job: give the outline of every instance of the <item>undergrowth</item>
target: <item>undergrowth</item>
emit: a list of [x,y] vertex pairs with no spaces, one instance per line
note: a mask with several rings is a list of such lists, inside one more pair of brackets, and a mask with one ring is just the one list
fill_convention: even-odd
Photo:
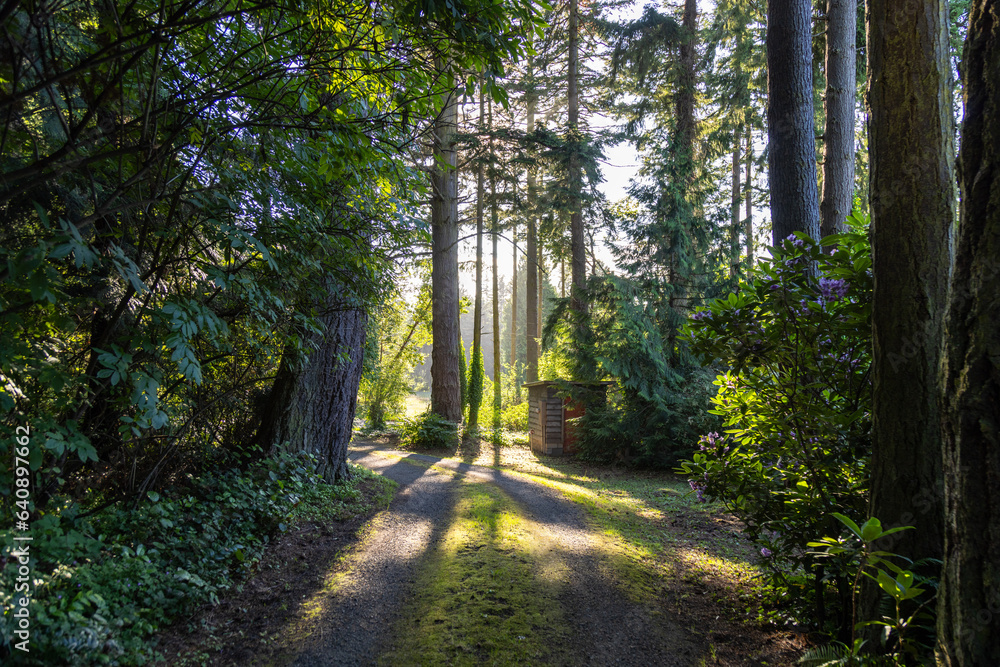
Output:
[[[381,502],[389,491],[385,483],[377,499],[371,502],[357,489],[364,480],[381,478],[363,468],[352,467],[353,479],[334,486],[325,484],[315,473],[312,458],[285,455],[263,461],[244,471],[232,470],[192,477],[160,493],[151,492],[141,504],[107,508],[87,518],[76,504],[64,501],[57,512],[48,513],[32,523],[31,563],[33,584],[30,653],[16,652],[22,665],[143,664],[156,657],[148,640],[157,630],[211,602],[251,572],[274,537],[299,520],[343,519],[368,510],[372,502]],[[16,638],[11,614],[17,562],[10,558],[0,572],[0,601],[5,609],[0,656],[9,656]],[[0,536],[9,554],[14,534],[4,529]]]

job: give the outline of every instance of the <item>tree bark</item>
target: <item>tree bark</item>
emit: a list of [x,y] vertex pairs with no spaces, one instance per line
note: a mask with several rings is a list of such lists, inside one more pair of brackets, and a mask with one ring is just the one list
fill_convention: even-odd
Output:
[[730,251],[730,276],[735,277],[739,272],[740,259],[739,255],[740,195],[740,138],[739,128],[734,132],[732,164],[731,220],[730,240],[731,244]]
[[854,169],[855,154],[854,143],[856,71],[856,0],[827,0],[826,62],[826,85],[823,180],[823,196],[820,208],[821,217],[820,234],[824,237],[845,230],[844,222],[851,211],[853,203]]
[[579,0],[570,0],[569,28],[568,81],[568,125],[570,138],[574,145],[569,164],[571,252],[571,307],[578,314],[584,313],[586,307],[581,292],[586,280],[586,252],[582,208],[582,178],[581,167],[578,153],[582,139],[579,127],[579,98],[578,81],[579,59]]
[[492,115],[492,100],[489,104],[490,154],[491,162],[490,181],[492,246],[492,284],[493,306],[493,328],[492,332],[493,352],[493,385],[494,391],[493,414],[493,426],[495,430],[500,428],[500,419],[502,407],[501,374],[500,309],[498,262],[499,223],[495,176],[493,168],[495,158],[493,146],[492,132],[493,128]]
[[945,496],[945,555],[938,610],[938,664],[952,666],[1000,664],[1000,498],[1000,327],[1000,184],[1000,7],[995,0],[975,0],[972,4],[963,61],[965,110],[959,164],[962,208],[946,315],[941,380],[942,431]]
[[796,231],[800,231],[815,239],[819,237],[819,218],[816,170],[811,41],[812,35],[810,0],[768,0],[766,45],[768,78],[768,157],[772,238],[775,245]]
[[457,95],[450,91],[445,98],[441,114],[435,123],[434,140],[435,165],[431,175],[432,187],[432,329],[433,336],[432,367],[431,410],[445,419],[458,423],[462,418],[459,360],[458,214],[457,209],[457,153],[455,147],[455,134],[457,127]]
[[[510,343],[510,358],[511,372],[517,376],[517,321],[518,299],[518,257],[517,234],[517,224],[515,219],[512,223],[511,237],[513,244],[512,279],[511,314]],[[521,403],[520,384],[516,376],[514,383],[515,397],[515,404]]]
[[309,335],[306,340],[316,347],[301,367],[291,355],[283,355],[255,441],[264,448],[273,451],[306,452],[318,458],[318,473],[329,483],[350,477],[346,462],[348,444],[351,440],[358,390],[362,372],[363,353],[366,335],[367,315],[362,309],[346,307],[331,294],[320,317],[323,333]]
[[[954,218],[953,131],[951,85],[945,2],[899,3],[892,0],[871,0],[868,10],[870,185],[871,230],[874,284],[872,311],[873,361],[871,513],[886,526],[914,525],[916,529],[895,534],[889,549],[913,560],[942,557],[943,519],[940,432],[937,392],[939,352],[948,276],[949,230]],[[865,597],[863,616],[869,620],[877,614],[877,586]]]
[[[537,266],[538,258],[537,225],[534,208],[536,197],[536,177],[533,169],[529,167],[527,173],[527,203],[528,211],[526,247],[527,251],[526,270],[526,382],[533,382],[538,379],[537,370],[538,366],[537,311]],[[535,113],[535,99],[533,91],[527,102],[527,130],[529,134],[534,131]]]
[[[483,246],[483,231],[484,193],[485,189],[483,165],[481,159],[477,171],[476,216],[476,254],[475,277],[474,320],[472,358],[472,369],[476,369],[482,356],[482,316],[483,304],[482,300]],[[473,430],[478,427],[478,415],[481,399],[482,377],[476,378],[474,373],[470,373],[470,382],[475,380],[481,385],[474,391],[470,385],[470,396],[474,398],[478,394],[480,401],[470,402],[469,421],[469,429]],[[479,112],[479,125],[483,125],[485,105],[484,90],[480,79]]]

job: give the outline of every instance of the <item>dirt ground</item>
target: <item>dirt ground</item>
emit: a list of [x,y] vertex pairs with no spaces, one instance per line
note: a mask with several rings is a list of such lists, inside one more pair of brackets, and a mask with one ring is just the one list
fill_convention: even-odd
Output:
[[[542,463],[523,447],[461,452],[457,459],[394,450],[391,440],[355,441],[350,455],[354,461],[399,482],[400,488],[388,509],[340,523],[302,525],[286,534],[269,550],[257,574],[236,593],[159,636],[163,664],[346,665],[395,664],[792,665],[809,643],[801,634],[755,622],[747,594],[711,558],[686,556],[712,540],[736,544],[734,553],[749,558],[746,546],[739,546],[739,525],[729,517],[700,514],[669,504],[666,511],[645,505],[602,505],[609,513],[624,512],[631,528],[652,531],[672,548],[659,554],[640,553],[595,520],[587,506],[601,503],[608,494],[628,495],[614,486],[596,501],[566,493],[560,485],[579,477],[598,480],[638,474],[620,469]],[[536,584],[550,591],[559,627],[522,626],[517,637],[504,637],[504,610],[499,608],[488,638],[457,642],[451,653],[410,653],[401,639],[416,632],[435,637],[436,625],[420,625],[427,596],[427,564],[447,540],[458,500],[468,485],[486,485],[507,500],[530,554],[510,554],[552,574],[553,582]],[[539,653],[518,655],[519,639],[545,646]],[[477,595],[459,585],[442,588],[449,595]],[[650,484],[659,483],[655,475],[644,473]],[[461,613],[461,603],[445,607]],[[478,549],[483,545],[465,544],[462,549]]]

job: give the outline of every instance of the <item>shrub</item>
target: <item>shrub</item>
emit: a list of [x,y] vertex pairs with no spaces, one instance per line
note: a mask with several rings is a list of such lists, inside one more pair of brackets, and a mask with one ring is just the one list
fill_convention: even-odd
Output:
[[413,419],[409,419],[405,421],[401,430],[400,446],[418,450],[435,449],[443,449],[454,450],[458,443],[458,425],[428,411]]
[[[829,254],[810,238],[798,234],[772,249],[772,259],[761,263],[739,293],[713,302],[709,308],[694,315],[688,329],[692,349],[710,359],[719,359],[732,368],[718,377],[713,412],[724,420],[724,434],[710,433],[700,438],[700,448],[682,467],[695,491],[721,500],[745,523],[748,536],[757,543],[773,583],[795,603],[810,602],[818,619],[825,615],[821,583],[827,573],[806,546],[814,536],[836,534],[840,526],[832,514],[859,515],[866,509],[870,439],[870,298],[872,286],[870,248],[862,221],[851,219],[852,232],[824,238],[823,243],[834,248]],[[849,585],[839,574],[833,577],[840,597],[839,622],[849,624]]]
[[528,428],[528,402],[526,401],[509,407],[501,411],[501,427],[506,430],[511,431],[526,431]]

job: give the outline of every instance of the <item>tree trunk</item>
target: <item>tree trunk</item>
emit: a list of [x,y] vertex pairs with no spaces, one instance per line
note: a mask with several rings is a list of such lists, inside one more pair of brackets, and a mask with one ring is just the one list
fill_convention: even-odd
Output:
[[959,165],[962,206],[945,324],[941,388],[943,456],[945,495],[945,555],[938,610],[938,664],[952,666],[1000,664],[1000,488],[1000,312],[1000,144],[1000,8],[995,0],[975,0],[972,4],[963,61],[965,111]]
[[[697,130],[695,114],[697,79],[697,49],[698,13],[697,0],[685,0],[682,21],[684,36],[679,49],[679,72],[676,102],[677,126],[677,152],[674,157],[685,190],[692,185],[695,170],[694,161],[694,147]],[[690,197],[684,192],[685,199],[690,201]]]
[[456,423],[462,420],[462,407],[459,362],[458,216],[457,211],[457,153],[455,147],[455,134],[457,126],[457,98],[453,91],[446,96],[441,113],[435,124],[434,139],[435,166],[432,172],[432,324],[433,341],[431,373],[432,377],[431,410],[445,419]]
[[815,239],[819,237],[819,218],[816,167],[812,76],[812,33],[810,0],[768,0],[766,45],[768,78],[768,157],[772,238],[775,245],[796,231],[800,231]]
[[517,322],[518,300],[518,257],[517,234],[517,224],[515,219],[512,223],[511,237],[513,244],[512,283],[511,310],[510,347],[510,359],[511,371],[515,376],[514,387],[516,404],[521,403],[520,384],[517,369]]
[[367,315],[362,309],[346,307],[331,295],[320,318],[324,332],[306,337],[316,348],[301,367],[287,355],[282,358],[255,441],[264,448],[273,451],[306,452],[318,458],[318,472],[329,483],[350,477],[346,462],[348,444],[351,439],[358,389],[362,372],[363,353],[366,335]]
[[851,211],[853,200],[855,150],[854,145],[856,71],[856,0],[827,0],[826,67],[827,84],[825,106],[826,121],[824,135],[823,196],[820,208],[821,218],[820,234],[824,237],[844,230],[844,221]]
[[739,255],[740,193],[740,134],[738,128],[734,133],[732,165],[731,221],[730,276],[735,277],[739,271],[740,260]]
[[[527,205],[528,209],[527,232],[526,287],[526,382],[535,382],[538,378],[537,372],[539,349],[537,335],[537,271],[538,253],[536,213],[534,209],[536,198],[536,177],[533,169],[529,166],[527,174]],[[529,134],[534,131],[536,101],[532,92],[527,101],[527,130]]]
[[492,120],[492,100],[489,104],[490,154],[491,162],[490,181],[492,246],[492,274],[493,320],[492,336],[493,348],[493,385],[494,391],[493,414],[493,429],[500,429],[500,418],[502,407],[501,374],[500,309],[498,259],[499,223],[494,171],[495,157],[493,149],[492,136],[493,125]]
[[[948,271],[949,230],[954,218],[953,130],[950,71],[945,2],[937,0],[921,3],[899,3],[892,0],[871,0],[868,11],[870,184],[871,229],[874,284],[872,311],[873,361],[871,513],[886,526],[914,525],[916,529],[895,534],[890,550],[914,560],[942,556],[943,524],[940,430],[936,383]],[[872,585],[873,593],[865,595],[863,615],[868,620],[876,616],[878,589]]]
[[[469,391],[471,397],[468,426],[471,431],[478,427],[478,413],[481,402],[483,378],[476,376],[481,365],[479,361],[482,356],[482,312],[483,306],[482,299],[483,221],[484,193],[485,189],[483,164],[480,159],[477,172],[476,215],[476,254],[475,277],[474,320],[472,358],[472,371],[470,375],[470,383],[478,381],[478,386],[474,389],[471,385]],[[480,79],[479,114],[479,125],[483,125],[485,105],[484,90]]]
[[582,172],[578,153],[583,139],[579,127],[579,100],[578,81],[579,59],[579,0],[570,0],[569,28],[568,79],[568,124],[570,137],[573,142],[573,150],[569,164],[571,255],[571,272],[572,276],[571,297],[571,306],[575,312],[582,314],[586,308],[581,292],[586,280],[586,253],[582,209]]
[[752,207],[752,166],[753,158],[752,129],[748,124],[747,129],[745,157],[746,164],[745,185],[745,228],[748,272],[753,269],[754,263],[754,237]]

